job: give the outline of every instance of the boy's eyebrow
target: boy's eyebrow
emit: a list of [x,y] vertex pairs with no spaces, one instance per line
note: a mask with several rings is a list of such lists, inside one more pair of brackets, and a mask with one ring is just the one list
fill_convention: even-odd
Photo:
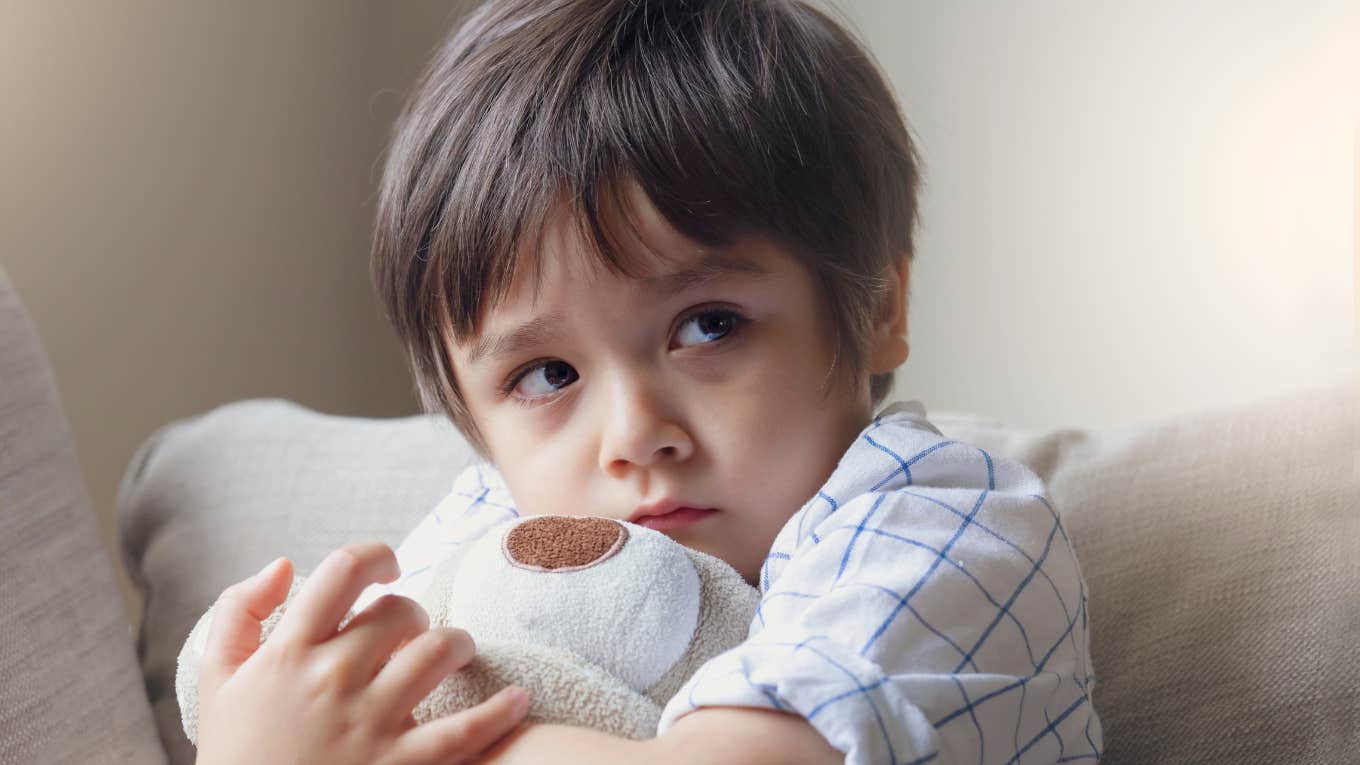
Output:
[[[766,275],[768,271],[756,262],[736,256],[709,253],[692,266],[676,272],[641,278],[639,281],[647,291],[657,294],[683,291],[728,274]],[[558,337],[558,328],[566,321],[561,313],[550,313],[527,322],[505,333],[485,335],[475,340],[469,351],[468,362],[474,364],[486,358],[496,358],[517,353],[526,348],[549,343]]]
[[557,336],[556,328],[560,326],[564,320],[562,314],[552,313],[534,319],[521,325],[513,330],[502,334],[484,335],[475,341],[469,351],[469,363],[475,363],[486,357],[495,358],[515,353],[525,348],[547,343]]
[[680,271],[640,279],[647,290],[657,293],[679,292],[699,285],[721,276],[735,274],[765,275],[769,272],[756,262],[736,255],[709,253],[695,264]]

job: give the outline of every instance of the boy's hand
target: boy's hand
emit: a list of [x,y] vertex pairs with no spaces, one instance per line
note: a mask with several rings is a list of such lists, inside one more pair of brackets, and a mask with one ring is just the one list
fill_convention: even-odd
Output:
[[303,763],[456,763],[471,760],[516,726],[526,714],[529,700],[522,689],[508,688],[475,708],[417,726],[410,711],[450,673],[465,665],[476,652],[471,638],[462,629],[428,628],[428,616],[413,600],[389,594],[376,601],[337,632],[338,625],[363,588],[373,582],[392,582],[399,573],[394,553],[383,543],[353,544],[330,554],[301,588],[273,633],[260,645],[261,622],[285,599],[293,577],[291,563],[281,558],[250,579],[229,587],[218,600],[199,675],[199,763],[278,762]]

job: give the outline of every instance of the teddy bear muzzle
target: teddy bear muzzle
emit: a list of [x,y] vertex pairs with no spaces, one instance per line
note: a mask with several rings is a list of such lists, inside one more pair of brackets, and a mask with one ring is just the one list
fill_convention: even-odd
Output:
[[608,518],[588,517],[541,516],[528,519],[518,524],[504,537],[503,552],[507,561],[515,567],[538,572],[567,572],[583,570],[602,563],[617,554],[628,541],[628,530],[624,525]]

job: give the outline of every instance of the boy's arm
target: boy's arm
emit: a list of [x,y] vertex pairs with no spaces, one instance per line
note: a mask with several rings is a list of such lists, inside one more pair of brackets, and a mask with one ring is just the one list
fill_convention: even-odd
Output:
[[552,761],[561,765],[576,763],[632,765],[639,762],[662,765],[739,763],[743,765],[784,764],[829,765],[844,762],[844,755],[836,750],[802,717],[768,710],[731,707],[705,707],[681,717],[662,737],[636,742],[589,729],[560,725],[523,725],[485,753],[486,762],[504,765]]

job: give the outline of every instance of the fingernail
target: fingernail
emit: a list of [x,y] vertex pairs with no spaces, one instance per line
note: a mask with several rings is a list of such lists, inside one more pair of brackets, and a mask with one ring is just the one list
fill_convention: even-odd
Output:
[[257,581],[262,581],[268,578],[281,564],[284,559],[283,557],[278,557],[268,564],[255,575],[254,579]]
[[517,686],[508,686],[505,692],[510,699],[512,706],[516,713],[527,710],[530,700],[526,690]]

